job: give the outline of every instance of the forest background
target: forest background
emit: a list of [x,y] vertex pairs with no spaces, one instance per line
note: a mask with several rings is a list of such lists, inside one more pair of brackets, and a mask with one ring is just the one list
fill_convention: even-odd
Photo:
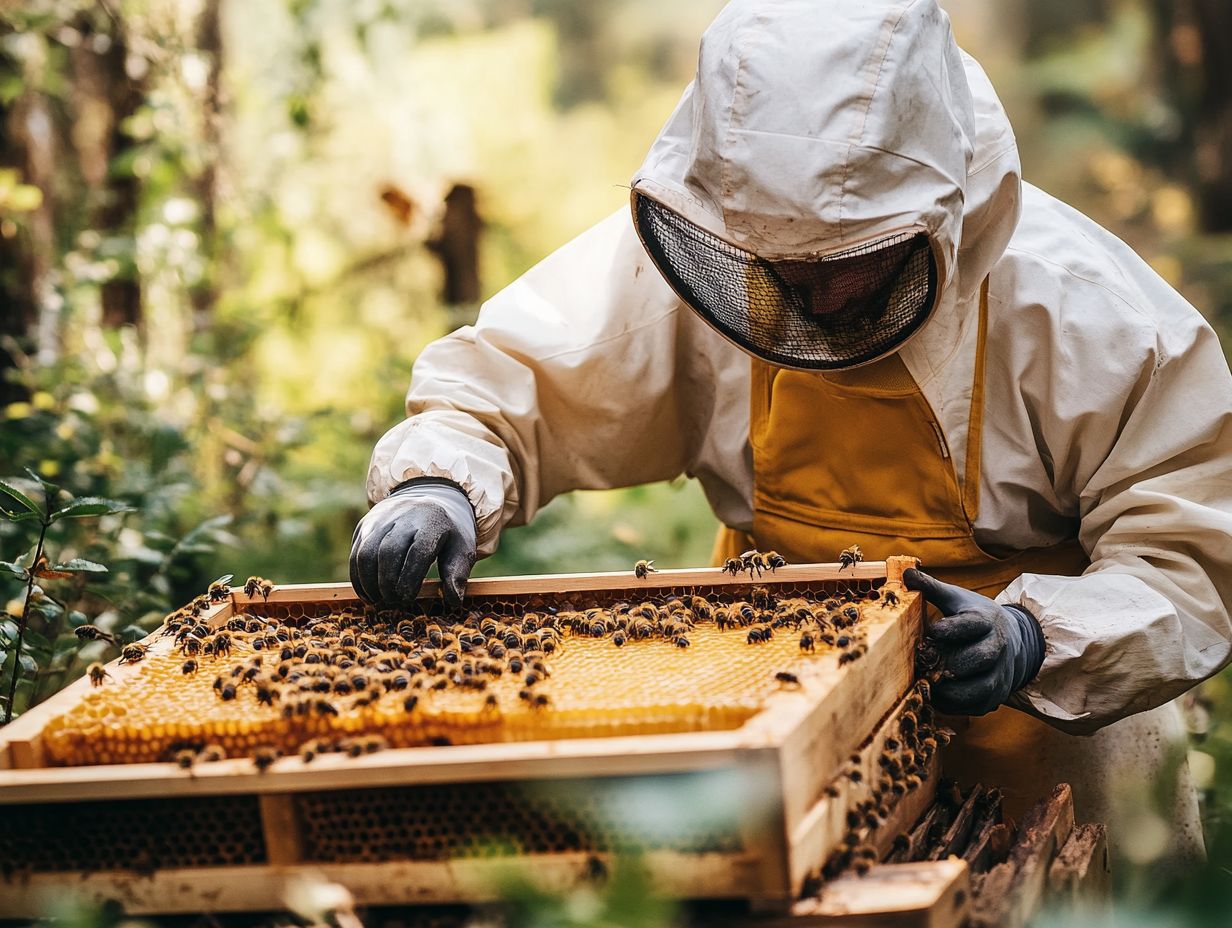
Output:
[[[222,573],[260,574],[282,582],[344,579],[353,526],[366,508],[362,479],[374,441],[399,418],[413,362],[424,344],[474,319],[479,303],[568,239],[628,201],[625,186],[693,71],[699,34],[722,4],[716,0],[151,0],[0,0],[0,475],[36,474],[75,495],[116,498],[132,510],[59,523],[49,536],[61,561],[79,557],[110,568],[49,582],[15,647],[24,591],[17,572],[0,570],[0,699],[17,673],[14,714],[57,690],[105,651],[103,641],[82,646],[72,629],[87,622],[135,638]],[[960,42],[987,67],[1016,126],[1027,178],[1113,228],[1202,311],[1223,336],[1232,324],[1232,3],[1213,0],[947,0]],[[628,568],[640,556],[669,567],[707,564],[716,525],[694,481],[558,498],[528,527],[510,530],[476,575]],[[1205,794],[1212,864],[1168,882],[1147,875],[1161,848],[1148,840],[1119,867],[1121,891],[1142,910],[1163,906],[1176,919],[1201,919],[1213,904],[1232,905],[1232,699],[1228,677],[1212,681],[1189,700],[1195,741],[1190,760]],[[22,563],[36,540],[30,523],[0,522],[0,563]],[[1145,835],[1160,825],[1158,797],[1142,804]]]

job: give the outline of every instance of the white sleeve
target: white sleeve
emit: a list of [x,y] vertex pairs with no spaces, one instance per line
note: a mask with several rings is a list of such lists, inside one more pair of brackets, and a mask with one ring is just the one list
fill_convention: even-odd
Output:
[[[1079,463],[1075,477],[1081,517],[1080,538],[1093,563],[1080,579],[1026,574],[1012,583],[998,600],[1023,605],[1039,619],[1048,645],[1040,676],[1016,697],[1019,706],[1068,732],[1088,733],[1124,717],[1166,703],[1224,667],[1229,661],[1232,637],[1228,606],[1232,601],[1232,377],[1216,335],[1190,308],[1155,327],[1141,326],[1142,344],[1103,344],[1090,348],[1063,346],[1067,351],[1097,350],[1136,360],[1115,399],[1103,394],[1106,383],[1069,384],[1069,394],[1085,394],[1068,409],[1063,398],[1053,428],[1078,459],[1094,455],[1093,464]],[[1072,353],[1064,363],[1079,369]]]
[[477,514],[479,555],[492,554],[502,527],[527,521],[556,494],[575,489],[627,486],[672,478],[689,469],[713,410],[707,410],[707,349],[691,345],[685,310],[648,260],[625,209],[597,225],[524,275],[485,304],[477,322],[429,345],[416,361],[406,404],[408,417],[377,442],[366,483],[371,502],[380,501],[400,482],[420,475],[450,479],[465,490]]

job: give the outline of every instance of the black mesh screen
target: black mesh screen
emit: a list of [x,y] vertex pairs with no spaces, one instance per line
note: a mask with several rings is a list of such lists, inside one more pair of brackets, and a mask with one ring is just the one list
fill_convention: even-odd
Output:
[[928,237],[912,230],[822,258],[770,261],[729,244],[648,197],[636,197],[636,221],[649,255],[682,299],[729,338],[762,359],[781,366],[811,370],[837,370],[865,363],[886,355],[905,342],[928,319],[937,294],[937,272]]

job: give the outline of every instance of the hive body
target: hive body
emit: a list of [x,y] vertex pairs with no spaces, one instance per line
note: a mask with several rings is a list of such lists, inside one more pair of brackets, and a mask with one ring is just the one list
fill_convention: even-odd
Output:
[[[281,880],[297,866],[323,868],[356,889],[362,902],[476,901],[496,891],[482,876],[493,859],[521,862],[546,879],[581,879],[590,858],[634,849],[649,854],[664,892],[682,896],[729,896],[783,902],[832,856],[845,835],[844,810],[867,798],[870,776],[851,777],[857,758],[870,772],[911,684],[922,606],[898,581],[904,563],[787,567],[761,578],[728,577],[714,571],[475,581],[462,613],[446,616],[432,594],[409,616],[366,615],[347,586],[279,587],[268,598],[241,594],[203,614],[211,638],[231,626],[229,654],[196,654],[196,672],[182,673],[186,654],[174,635],[151,636],[147,658],[131,667],[107,667],[113,679],[98,689],[83,681],[0,735],[0,766],[35,768],[0,772],[0,805],[29,823],[25,844],[0,837],[0,864],[9,874],[0,914],[27,915],[60,874],[72,874],[86,892],[106,893],[118,870],[188,872],[197,890],[172,900],[155,877],[144,890],[125,884],[135,912],[247,908],[252,899],[281,892]],[[362,625],[386,629],[352,667],[336,653],[294,687],[284,683],[271,705],[257,700],[257,685],[286,662],[255,640],[284,630],[288,646],[310,634],[325,653],[347,647],[333,640]],[[523,647],[521,667],[487,653],[497,636],[459,648],[447,674],[424,671],[422,652],[449,652],[428,640],[428,626],[517,628],[529,613],[531,633],[555,621],[559,636],[549,654]],[[773,622],[776,604],[827,614],[854,609],[833,641],[800,641],[811,620]],[[31,841],[60,820],[83,822],[81,848],[38,851]],[[660,634],[615,640],[622,614],[645,605],[659,610]],[[901,814],[928,793],[932,759],[920,757],[920,783],[903,792]],[[370,678],[340,695],[305,690],[358,672]],[[214,680],[251,665],[259,670],[222,699]],[[715,613],[755,602],[756,622],[715,622]],[[171,759],[218,747],[228,759],[176,767]],[[543,618],[555,615],[613,619],[610,627]],[[461,674],[466,661],[500,665],[495,671]],[[544,673],[527,684],[524,672],[536,661]],[[407,670],[389,655],[401,639]],[[308,761],[298,756],[306,742],[321,745]],[[115,826],[124,815],[139,825],[126,831]],[[338,711],[312,708],[319,694]],[[774,632],[749,644],[751,628]]]

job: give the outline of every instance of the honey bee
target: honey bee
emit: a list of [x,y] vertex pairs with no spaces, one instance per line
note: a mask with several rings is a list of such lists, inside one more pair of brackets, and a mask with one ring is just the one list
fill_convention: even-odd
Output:
[[653,560],[638,560],[634,567],[634,574],[637,579],[646,579],[650,573],[658,572],[654,565]]
[[680,649],[685,649],[691,646],[691,642],[685,634],[679,634],[673,640],[673,644]]
[[181,671],[183,675],[195,674],[198,669],[198,663],[196,659],[191,658],[186,660],[181,667]]
[[741,568],[749,573],[751,578],[755,570],[760,577],[761,572],[760,559],[760,552],[752,549],[745,552],[740,555]]
[[721,568],[722,572],[730,574],[734,577],[739,575],[745,570],[745,566],[743,562],[740,558],[727,558]]
[[76,636],[81,640],[85,641],[94,640],[102,640],[114,646],[116,642],[115,638],[110,633],[91,624],[84,624],[75,629]]
[[93,687],[97,687],[102,685],[105,679],[109,679],[110,675],[106,670],[103,664],[99,662],[93,662],[87,668],[87,675]]
[[211,641],[212,649],[212,653],[218,656],[226,656],[230,655],[232,648],[232,640],[230,634],[223,632],[218,632],[213,637]]
[[899,597],[892,591],[885,591],[882,597],[882,607],[893,607],[899,605]]
[[298,754],[304,763],[310,763],[317,756],[328,751],[330,746],[328,741],[321,739],[312,739],[302,744],[298,752]]
[[235,699],[237,691],[236,686],[232,683],[226,681],[219,690],[219,696],[224,701],[230,701]]
[[403,702],[403,708],[407,713],[414,711],[418,704],[419,700],[419,696],[416,693],[408,696]]
[[274,583],[257,576],[250,576],[246,582],[243,589],[246,596],[250,598],[255,598],[259,593],[265,601],[268,601],[269,596],[272,592],[274,587]]
[[814,638],[811,632],[806,630],[801,636],[799,640],[799,648],[802,653],[815,653],[816,648]]
[[759,625],[750,629],[746,637],[746,641],[750,644],[766,643],[773,639],[773,630],[767,625]]
[[788,566],[785,558],[776,551],[771,551],[762,555],[763,561],[767,569],[772,573],[781,567]]
[[182,769],[187,769],[191,768],[198,757],[197,753],[190,749],[183,749],[175,752],[173,756],[173,762]]
[[625,632],[618,630],[613,634],[612,638],[613,644],[617,647],[623,647],[627,640]]
[[377,734],[372,736],[358,737],[346,740],[341,746],[349,758],[357,758],[365,754],[378,752],[388,746],[385,739]]
[[266,682],[259,682],[256,687],[256,697],[259,704],[268,705],[272,706],[275,700],[281,697],[277,688]]
[[210,763],[223,760],[226,756],[226,752],[220,745],[210,744],[203,747],[199,753],[197,758],[199,762]]
[[852,546],[842,551],[839,558],[840,568],[840,572],[849,567],[853,567],[864,559],[863,555],[858,544],[853,544]]
[[280,754],[276,748],[268,746],[257,747],[253,755],[253,761],[256,768],[259,772],[264,773],[279,758]]
[[785,671],[780,671],[775,674],[776,681],[782,684],[799,687],[801,684],[797,675],[793,673]]
[[140,643],[132,643],[124,646],[121,651],[121,657],[119,663],[134,663],[144,659],[148,651],[148,647]]
[[227,574],[212,582],[207,589],[206,595],[211,603],[217,603],[225,601],[230,595],[229,583],[234,576],[230,574]]

